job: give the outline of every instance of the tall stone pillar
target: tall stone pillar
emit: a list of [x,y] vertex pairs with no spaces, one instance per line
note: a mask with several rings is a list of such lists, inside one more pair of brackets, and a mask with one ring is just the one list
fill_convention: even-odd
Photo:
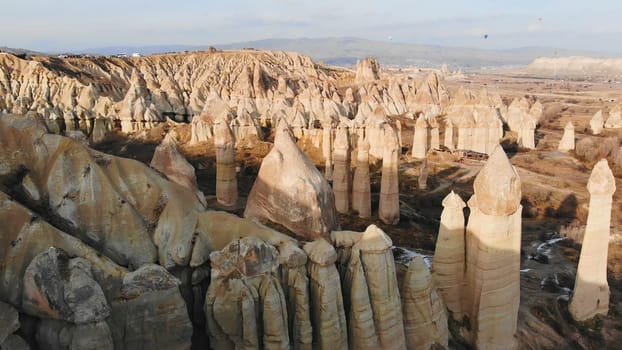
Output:
[[467,227],[466,246],[466,281],[464,310],[470,319],[472,342],[477,349],[501,349],[516,348],[517,344],[515,337],[520,297],[520,257],[521,235],[521,183],[518,175],[499,145],[492,153],[489,159],[476,178],[474,184],[474,193],[468,203],[471,212]]
[[348,213],[350,208],[349,201],[351,183],[350,170],[350,150],[348,128],[344,125],[340,125],[336,131],[336,136],[334,142],[334,148],[333,157],[334,161],[333,184],[333,190],[335,197],[336,210],[340,213]]
[[587,186],[590,196],[589,211],[579,261],[572,299],[569,305],[569,311],[575,320],[582,321],[589,319],[598,314],[606,315],[608,311],[610,292],[607,280],[607,265],[608,247],[610,235],[610,226],[612,206],[612,196],[616,189],[615,180],[606,160],[602,159],[594,166]]
[[386,224],[390,224],[394,225],[398,223],[400,218],[399,203],[399,181],[398,177],[399,155],[398,143],[396,133],[389,124],[384,124],[384,146],[382,172],[379,206],[378,214],[380,219]]
[[225,120],[220,120],[214,123],[214,140],[216,151],[217,172],[216,191],[217,202],[226,206],[232,206],[236,204],[238,197],[238,188],[235,161],[235,150],[234,139],[230,128],[228,124]]

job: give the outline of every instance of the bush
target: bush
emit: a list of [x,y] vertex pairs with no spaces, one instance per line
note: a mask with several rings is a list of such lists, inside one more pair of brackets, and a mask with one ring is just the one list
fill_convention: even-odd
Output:
[[[575,152],[578,157],[589,163],[594,163],[601,159],[610,157],[614,159],[621,158],[618,156],[620,145],[620,141],[618,137],[608,137],[604,138],[596,137],[585,137],[576,143]],[[622,159],[620,161],[622,164]]]

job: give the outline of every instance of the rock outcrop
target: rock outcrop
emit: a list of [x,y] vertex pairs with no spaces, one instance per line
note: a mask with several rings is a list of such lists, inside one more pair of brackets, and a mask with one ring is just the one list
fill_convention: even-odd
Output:
[[622,128],[622,112],[620,107],[618,106],[614,106],[609,112],[609,116],[606,121],[604,125],[605,128],[613,129]]
[[578,321],[583,321],[591,318],[598,314],[606,315],[608,311],[610,294],[607,278],[607,262],[612,204],[612,196],[616,189],[615,179],[608,165],[607,160],[603,159],[596,163],[589,178],[587,187],[590,194],[589,212],[581,249],[574,289],[569,307],[570,312],[573,318]]
[[211,253],[211,281],[206,295],[205,312],[207,320],[207,329],[211,342],[210,347],[217,349],[237,349],[247,347],[273,349],[285,349],[290,347],[287,307],[283,291],[277,277],[278,261],[278,252],[274,247],[255,237],[246,237],[234,241],[220,251]]
[[391,249],[392,243],[389,237],[375,225],[371,225],[362,233],[347,231],[335,231],[330,235],[340,251],[339,263],[341,272],[342,287],[346,302],[345,306],[348,322],[350,349],[403,349],[405,345],[405,340],[401,309],[400,295],[395,270],[395,265]]
[[359,217],[363,218],[367,218],[371,216],[371,193],[370,184],[369,161],[369,143],[364,138],[359,136],[356,168],[354,174],[352,189],[352,209],[357,212]]
[[510,163],[502,148],[498,146],[492,153],[486,164],[477,176],[474,183],[474,193],[468,203],[471,212],[467,226],[466,245],[466,281],[464,310],[470,319],[473,344],[479,349],[514,348],[516,343],[514,336],[516,332],[520,294],[520,275],[521,215],[521,184],[517,173]]
[[463,300],[462,298],[465,285],[465,220],[463,210],[466,205],[460,197],[452,191],[444,199],[442,203],[444,209],[442,212],[432,268],[432,274],[439,292],[442,296],[445,303],[448,309],[456,320],[461,320],[463,313]]
[[412,153],[412,157],[418,159],[422,159],[426,158],[428,142],[428,124],[423,115],[420,115],[417,120],[415,124],[413,143]]
[[205,206],[206,202],[205,196],[198,188],[194,167],[187,161],[183,155],[179,152],[174,133],[169,131],[155,151],[150,166],[164,174],[170,180],[180,185],[185,187],[196,194],[198,200]]
[[214,122],[214,143],[216,150],[216,160],[217,164],[216,169],[216,194],[217,200],[221,205],[228,206],[232,206],[236,204],[238,199],[238,190],[237,175],[235,161],[235,141],[228,123],[224,119],[220,119]]
[[404,317],[404,329],[406,337],[406,349],[433,349],[437,347],[448,348],[448,341],[449,335],[447,315],[445,310],[445,306],[435,287],[429,270],[424,261],[422,256],[418,255],[411,260],[403,283],[401,287],[401,293],[403,300],[402,304]]
[[575,148],[575,139],[574,126],[571,121],[569,121],[564,128],[564,133],[560,142],[558,146],[558,150],[563,151],[567,151],[574,150]]
[[348,347],[348,332],[343,297],[339,275],[335,263],[338,257],[334,247],[322,238],[312,242],[305,244],[303,248],[308,257],[307,267],[309,279],[309,287],[311,311],[311,317],[313,328],[313,337],[315,346],[319,349],[344,349]]
[[334,161],[333,184],[333,189],[335,197],[335,204],[337,212],[342,213],[348,213],[350,209],[351,177],[350,170],[351,159],[350,158],[350,146],[348,129],[344,124],[337,128],[334,144],[334,150],[333,155]]
[[599,135],[602,131],[604,127],[604,120],[602,112],[602,110],[600,110],[594,114],[590,120],[590,130],[591,128],[593,134],[595,135]]
[[378,216],[384,223],[394,225],[398,223],[400,218],[399,189],[399,176],[398,172],[399,160],[399,147],[396,134],[391,125],[384,124],[384,149],[382,165],[382,172]]
[[370,57],[365,57],[367,58],[357,61],[356,68],[355,82],[361,83],[366,82],[374,81],[379,79],[379,75],[380,65],[375,59]]
[[294,142],[291,132],[286,124],[280,124],[272,150],[263,160],[257,178],[249,195],[244,217],[270,221],[283,225],[303,240],[311,240],[321,237],[328,237],[331,230],[337,226],[337,219],[333,192],[329,184],[313,164]]

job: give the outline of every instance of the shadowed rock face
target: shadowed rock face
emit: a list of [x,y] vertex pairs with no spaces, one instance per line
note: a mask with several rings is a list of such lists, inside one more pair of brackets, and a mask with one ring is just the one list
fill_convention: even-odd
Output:
[[311,240],[322,237],[328,237],[331,230],[337,226],[337,219],[333,191],[322,175],[302,151],[297,146],[287,128],[277,130],[273,148],[263,160],[257,178],[249,195],[244,217],[262,220],[268,220],[285,226],[303,240]]
[[606,315],[609,309],[610,290],[607,280],[607,254],[609,243],[612,202],[612,196],[616,189],[615,180],[606,160],[602,159],[594,167],[587,186],[590,196],[589,212],[582,245],[572,299],[569,305],[570,312],[575,320],[582,321],[589,319],[598,314]]

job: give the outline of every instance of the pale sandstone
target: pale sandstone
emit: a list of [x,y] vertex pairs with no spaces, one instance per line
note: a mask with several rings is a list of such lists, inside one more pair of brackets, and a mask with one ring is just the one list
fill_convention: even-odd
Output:
[[607,255],[609,243],[612,201],[612,196],[616,189],[615,180],[606,160],[602,159],[595,165],[589,178],[587,187],[590,194],[589,212],[581,249],[574,289],[569,307],[569,311],[574,319],[578,321],[583,321],[591,318],[598,314],[606,315],[609,309],[609,302],[610,292],[607,280]]

